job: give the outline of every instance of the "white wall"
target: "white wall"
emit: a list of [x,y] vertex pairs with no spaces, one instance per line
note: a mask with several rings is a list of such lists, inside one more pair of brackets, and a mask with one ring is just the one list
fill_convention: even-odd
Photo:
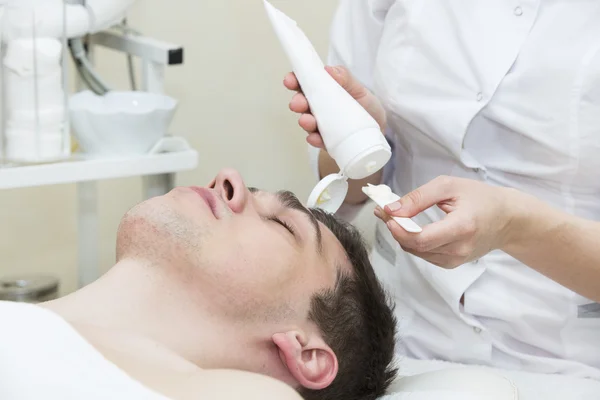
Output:
[[[282,79],[290,67],[267,19],[261,0],[139,0],[129,17],[130,24],[147,35],[183,45],[185,49],[185,65],[167,70],[167,93],[179,99],[181,104],[172,126],[172,132],[185,136],[200,153],[200,165],[196,170],[180,174],[177,183],[181,185],[206,184],[222,167],[234,167],[241,171],[248,183],[267,189],[290,189],[305,199],[314,183],[307,162],[305,136],[297,125],[297,118],[287,109],[291,94],[282,86]],[[60,278],[63,294],[76,288],[76,194],[74,185],[62,185],[53,187],[0,191],[0,276],[25,273],[50,273]],[[99,186],[101,226],[101,265],[104,271],[113,264],[116,229],[122,214],[141,199],[141,182],[133,178],[104,182]],[[298,21],[321,55],[326,56],[329,26],[337,0],[272,0],[273,4]],[[99,70],[106,80],[121,89],[127,89],[126,61],[120,54],[106,51],[99,53]]]

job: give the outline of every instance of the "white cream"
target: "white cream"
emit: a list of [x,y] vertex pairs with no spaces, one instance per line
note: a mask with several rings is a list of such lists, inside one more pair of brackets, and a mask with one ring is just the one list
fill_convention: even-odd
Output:
[[357,101],[330,76],[318,54],[306,36],[297,26],[296,22],[271,5],[268,1],[264,0],[265,8],[276,33],[292,65],[293,69],[307,99],[328,152],[337,163],[343,175],[351,179],[362,179],[381,169],[391,159],[391,149],[381,132],[379,125]]
[[322,192],[317,201],[317,205],[321,205],[332,199],[332,198],[328,190],[327,189]]
[[[363,187],[362,191],[374,201],[377,205],[383,209],[385,206],[400,199],[400,196],[394,194],[388,186],[383,184],[375,185],[368,184],[368,186]],[[402,228],[411,233],[418,233],[422,231],[422,228],[418,226],[415,222],[408,218],[398,217],[392,217]]]

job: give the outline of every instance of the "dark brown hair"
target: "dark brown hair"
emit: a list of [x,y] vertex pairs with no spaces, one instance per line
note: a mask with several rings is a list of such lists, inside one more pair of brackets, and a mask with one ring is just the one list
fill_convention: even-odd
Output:
[[396,330],[396,321],[393,311],[394,306],[384,291],[373,270],[363,238],[356,228],[321,210],[313,209],[312,214],[335,235],[345,250],[349,262],[352,266],[352,273],[341,273],[335,288],[313,295],[309,317],[321,330],[325,340],[335,353],[338,359],[339,369],[337,376],[329,387],[321,390],[300,390],[300,394],[307,400],[366,400],[375,399],[383,395],[398,372],[393,365]]

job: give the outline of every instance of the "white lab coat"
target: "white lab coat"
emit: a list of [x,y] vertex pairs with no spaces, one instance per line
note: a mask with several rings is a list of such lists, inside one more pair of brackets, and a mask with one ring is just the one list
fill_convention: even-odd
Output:
[[[600,1],[462,0],[342,0],[333,23],[329,65],[343,64],[381,99],[388,112],[388,137],[394,148],[393,161],[386,167],[385,182],[400,196],[441,175],[466,177],[494,185],[509,186],[531,194],[562,210],[588,219],[600,220]],[[497,250],[477,261],[447,271],[402,251],[383,224],[378,222],[375,247],[372,257],[375,269],[397,301],[397,315],[400,322],[398,352],[419,359],[438,359],[600,379],[600,307]],[[414,218],[421,226],[443,218],[444,214],[435,207]],[[459,301],[464,294],[464,307]]]

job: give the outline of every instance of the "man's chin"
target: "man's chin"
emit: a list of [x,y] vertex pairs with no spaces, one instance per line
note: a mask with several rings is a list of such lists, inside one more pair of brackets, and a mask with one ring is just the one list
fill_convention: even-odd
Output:
[[158,256],[162,258],[172,256],[174,252],[180,254],[193,249],[197,249],[200,239],[200,229],[193,223],[164,202],[156,202],[146,201],[135,206],[126,213],[121,220],[117,232],[117,254],[123,257],[130,253],[138,254],[141,252],[145,254]]

